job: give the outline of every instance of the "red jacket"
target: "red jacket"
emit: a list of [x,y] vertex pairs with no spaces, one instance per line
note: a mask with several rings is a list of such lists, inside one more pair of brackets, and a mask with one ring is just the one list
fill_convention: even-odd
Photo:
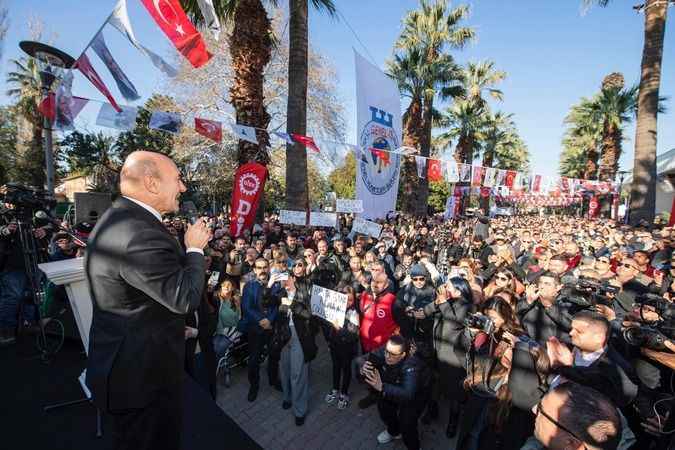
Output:
[[367,292],[362,292],[360,300],[360,310],[362,314],[360,328],[360,334],[361,342],[364,352],[369,352],[385,344],[391,335],[397,330],[398,326],[393,317],[392,310],[396,297],[393,293],[389,292],[384,293],[377,297],[377,302],[374,301],[372,295]]

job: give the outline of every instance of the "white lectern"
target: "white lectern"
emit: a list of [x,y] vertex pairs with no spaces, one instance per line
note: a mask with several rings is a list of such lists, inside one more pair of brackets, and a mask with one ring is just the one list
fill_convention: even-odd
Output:
[[89,335],[92,319],[92,303],[84,271],[84,258],[74,258],[60,261],[41,264],[38,265],[39,269],[43,271],[49,280],[56,285],[64,285],[85,351],[88,353]]
[[[84,258],[76,258],[37,265],[46,275],[49,280],[56,285],[64,285],[85,351],[88,352],[89,344],[89,336],[92,320],[92,303],[84,270]],[[91,398],[91,394],[85,383],[86,368],[80,376],[78,380],[87,398],[45,407],[43,410],[47,411],[63,407],[89,402]],[[97,438],[102,436],[101,413],[97,408]]]

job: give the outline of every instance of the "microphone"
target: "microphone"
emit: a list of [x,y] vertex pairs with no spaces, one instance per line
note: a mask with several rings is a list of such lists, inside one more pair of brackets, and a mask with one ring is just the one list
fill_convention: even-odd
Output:
[[193,202],[191,201],[186,201],[181,204],[180,210],[180,214],[187,217],[190,223],[194,225],[198,219],[198,212]]

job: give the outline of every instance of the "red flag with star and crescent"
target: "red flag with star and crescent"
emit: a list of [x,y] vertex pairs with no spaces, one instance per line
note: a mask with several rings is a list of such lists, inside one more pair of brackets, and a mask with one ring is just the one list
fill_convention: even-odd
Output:
[[222,126],[221,122],[205,119],[199,118],[195,118],[195,131],[200,134],[204,136],[217,142],[222,142]]
[[179,0],[142,0],[142,2],[157,24],[171,41],[180,53],[184,55],[195,68],[199,68],[208,62],[212,56],[208,51],[205,43],[201,35],[190,21],[180,4]]

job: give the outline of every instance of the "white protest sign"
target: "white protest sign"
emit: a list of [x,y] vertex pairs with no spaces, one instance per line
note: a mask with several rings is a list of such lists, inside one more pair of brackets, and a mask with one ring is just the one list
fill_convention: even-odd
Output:
[[374,222],[359,218],[355,218],[352,227],[353,232],[371,236],[375,238],[379,238],[381,232],[382,226]]
[[360,199],[336,199],[336,211],[344,213],[363,213],[363,201]]
[[329,322],[341,327],[343,326],[345,318],[345,314],[348,300],[347,295],[342,293],[314,285],[311,292],[311,308],[312,314],[325,319]]
[[335,228],[337,223],[337,214],[333,213],[317,212],[310,212],[310,225],[315,226],[330,227]]
[[279,222],[283,224],[287,224],[298,225],[304,226],[306,222],[306,211],[298,211],[284,210],[280,210],[279,218]]

